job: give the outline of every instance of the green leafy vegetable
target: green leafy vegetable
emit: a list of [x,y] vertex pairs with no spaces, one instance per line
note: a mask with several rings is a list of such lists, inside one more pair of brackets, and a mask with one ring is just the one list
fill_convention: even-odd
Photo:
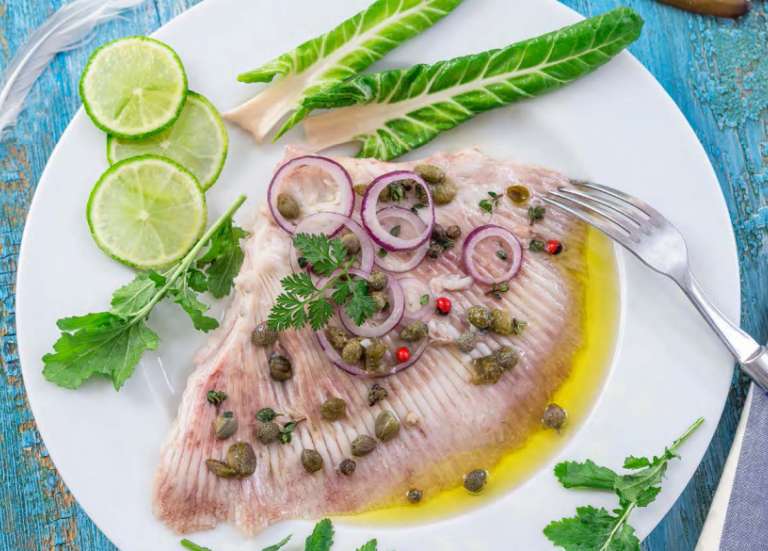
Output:
[[489,214],[492,214],[493,210],[497,207],[502,197],[502,195],[492,191],[488,191],[487,193],[489,197],[479,201],[478,205],[480,209]]
[[277,416],[281,415],[272,409],[267,407],[268,408],[263,408],[258,411],[255,417],[260,421],[265,423],[274,420]]
[[356,550],[357,551],[377,551],[378,549],[377,541],[376,539],[372,539]]
[[529,225],[533,225],[537,222],[543,220],[546,210],[543,206],[538,205],[529,207],[527,211],[527,215],[529,220]]
[[262,550],[263,551],[278,551],[288,543],[291,538],[291,534],[276,544],[267,547]]
[[215,260],[206,263],[206,272],[190,271],[192,264],[207,244],[209,249],[203,256],[207,256],[214,247],[230,249],[239,246],[239,240],[245,233],[238,229],[225,236],[219,236],[219,229],[231,225],[231,217],[246,198],[242,195],[215,224],[204,234],[183,259],[163,273],[147,272],[138,274],[133,281],[114,292],[110,311],[60,319],[56,324],[62,333],[53,346],[53,351],[43,357],[43,375],[49,381],[66,388],[76,389],[93,376],[102,376],[110,379],[117,391],[133,373],[136,365],[145,351],[157,349],[159,336],[147,326],[146,322],[155,305],[165,297],[169,297],[186,311],[197,329],[208,331],[219,325],[214,319],[203,315],[209,308],[196,297],[197,289],[208,288],[213,281],[221,289],[231,289],[231,280],[235,274],[212,273],[208,270],[217,265]]
[[363,142],[358,156],[389,160],[420,146],[480,113],[559,88],[594,70],[608,61],[640,36],[643,23],[641,17],[630,8],[621,8],[545,35],[497,49],[432,64],[357,76],[327,89],[318,91],[303,101],[303,110],[343,107],[305,120],[306,135],[313,148],[324,148],[351,141]]
[[312,266],[313,271],[319,275],[328,277],[327,282],[319,289],[306,272],[298,272],[285,277],[280,281],[284,291],[277,297],[268,317],[268,325],[271,330],[280,331],[291,328],[299,329],[309,323],[313,330],[319,330],[325,326],[333,315],[335,305],[342,306],[358,326],[375,313],[376,304],[369,294],[367,280],[349,278],[349,271],[355,259],[347,257],[346,249],[340,239],[331,239],[321,234],[296,234],[293,239],[294,245],[300,253]]
[[305,551],[329,551],[333,543],[334,529],[332,523],[329,519],[324,519],[317,523],[311,535],[307,537],[305,544]]
[[302,106],[303,99],[354,76],[402,43],[426,30],[456,7],[462,0],[376,0],[365,10],[346,20],[327,33],[304,42],[294,50],[283,54],[258,68],[239,75],[238,79],[243,82],[270,82],[274,83],[254,98],[227,116],[254,134],[260,142],[284,116],[294,111],[277,133],[275,140],[304,118],[308,110]]
[[201,546],[187,539],[183,539],[179,542],[181,546],[191,551],[212,551],[210,548]]
[[665,449],[661,456],[650,458],[626,457],[623,468],[633,471],[627,474],[619,474],[608,468],[600,466],[589,460],[582,462],[561,462],[555,468],[555,475],[565,488],[581,488],[614,491],[619,499],[619,507],[610,512],[604,509],[587,506],[577,508],[576,516],[552,522],[543,529],[546,537],[556,545],[568,551],[640,551],[640,542],[627,519],[636,507],[645,507],[652,503],[661,490],[661,484],[670,460],[678,456],[677,451],[687,438],[704,422],[700,417],[670,447]]
[[[242,229],[233,225],[231,218],[224,221],[220,228],[212,235],[208,250],[199,258],[197,263],[198,267],[204,269],[207,276],[207,288],[215,298],[221,298],[228,295],[231,291],[234,279],[239,272],[245,256],[238,242],[249,235]],[[195,277],[197,282],[200,283],[199,277],[200,271],[193,271],[191,277]]]

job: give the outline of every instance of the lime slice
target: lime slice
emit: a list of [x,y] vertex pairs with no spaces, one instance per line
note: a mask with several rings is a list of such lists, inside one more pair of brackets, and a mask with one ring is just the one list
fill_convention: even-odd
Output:
[[107,157],[111,164],[130,157],[146,154],[155,154],[169,158],[177,162],[192,172],[205,190],[213,185],[221,172],[227,155],[228,137],[224,124],[217,110],[204,96],[190,91],[181,114],[171,127],[151,137],[140,140],[127,140],[111,136],[107,139]]
[[185,102],[187,91],[187,77],[180,59],[170,47],[159,41],[145,37],[128,37],[108,43],[94,51],[87,64],[80,81],[80,92],[85,109],[96,126],[108,133],[124,138],[141,138],[161,131],[171,125],[179,115]]
[[99,247],[116,260],[140,269],[160,268],[179,260],[198,240],[205,228],[207,212],[204,193],[193,175],[183,167],[166,158],[150,155],[145,155],[118,162],[104,173],[91,191],[87,207],[87,218],[91,233]]

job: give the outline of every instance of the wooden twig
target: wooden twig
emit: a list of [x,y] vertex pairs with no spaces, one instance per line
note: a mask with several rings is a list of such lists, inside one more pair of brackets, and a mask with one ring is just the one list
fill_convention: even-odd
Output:
[[658,0],[661,2],[685,10],[706,15],[735,18],[745,14],[749,10],[750,4],[749,0]]

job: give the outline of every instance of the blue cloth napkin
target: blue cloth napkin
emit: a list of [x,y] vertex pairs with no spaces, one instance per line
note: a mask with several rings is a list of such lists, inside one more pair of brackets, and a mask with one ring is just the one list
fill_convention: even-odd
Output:
[[751,403],[733,486],[727,510],[724,528],[720,544],[720,551],[768,551],[768,394],[754,386]]

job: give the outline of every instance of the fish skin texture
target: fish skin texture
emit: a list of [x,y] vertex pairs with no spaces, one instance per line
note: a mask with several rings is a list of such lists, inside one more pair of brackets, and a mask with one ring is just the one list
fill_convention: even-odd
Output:
[[[546,169],[491,159],[473,148],[406,163],[388,163],[367,159],[338,158],[357,184],[370,182],[376,175],[424,162],[439,165],[460,188],[455,202],[437,209],[437,221],[445,226],[459,224],[465,237],[473,227],[490,222],[507,227],[519,237],[525,250],[522,268],[500,301],[484,294],[487,289],[473,284],[469,289],[441,292],[454,302],[451,316],[435,316],[429,323],[434,342],[414,366],[396,375],[374,380],[390,391],[387,398],[369,408],[366,395],[373,380],[354,377],[331,365],[309,329],[281,333],[278,346],[293,361],[294,377],[283,384],[269,379],[266,349],[253,346],[249,337],[257,324],[266,318],[274,298],[281,290],[279,279],[289,272],[289,236],[276,226],[263,205],[243,246],[246,257],[222,325],[196,355],[194,373],[190,376],[173,427],[161,451],[153,489],[153,508],[157,517],[177,533],[189,533],[229,522],[250,536],[283,519],[314,519],[330,515],[359,512],[402,501],[409,487],[423,488],[426,496],[461,484],[463,474],[475,468],[491,468],[505,452],[518,447],[537,426],[549,399],[569,373],[571,356],[580,345],[583,293],[579,272],[585,269],[582,255],[586,227],[550,209],[543,220],[530,227],[526,207],[515,206],[505,196],[491,218],[476,205],[491,190],[503,193],[508,185],[521,183],[531,188],[533,204],[543,191],[568,182],[563,176]],[[462,312],[476,304],[507,309],[512,315],[529,323],[522,335],[505,337],[485,333],[472,353],[462,354],[450,341],[468,328]],[[357,461],[357,471],[350,477],[336,471],[357,434],[374,435],[374,419],[381,410],[391,410],[404,424],[398,436]],[[490,353],[501,345],[511,345],[521,354],[520,362],[495,385],[471,385],[471,358]],[[255,474],[245,479],[220,479],[207,470],[207,458],[224,459],[228,447],[237,440],[252,443],[258,459]],[[254,438],[255,413],[264,406],[306,420],[298,425],[291,443],[263,445]],[[438,260],[427,259],[411,273],[436,288],[445,274],[464,275],[459,259],[463,238]],[[229,397],[219,409],[234,412],[240,423],[235,435],[223,441],[215,439],[211,427],[218,410],[205,400],[210,389],[224,390]],[[305,205],[323,201],[327,193],[316,174],[297,175]],[[527,251],[527,243],[532,236],[561,239],[567,248],[559,257]],[[320,418],[319,405],[333,395],[348,403],[348,418],[331,423]],[[303,448],[316,449],[324,459],[323,469],[310,475],[304,470],[300,458]],[[491,249],[479,262],[498,261]],[[286,158],[299,154],[298,150],[288,149]],[[417,423],[406,426],[405,417]]]

